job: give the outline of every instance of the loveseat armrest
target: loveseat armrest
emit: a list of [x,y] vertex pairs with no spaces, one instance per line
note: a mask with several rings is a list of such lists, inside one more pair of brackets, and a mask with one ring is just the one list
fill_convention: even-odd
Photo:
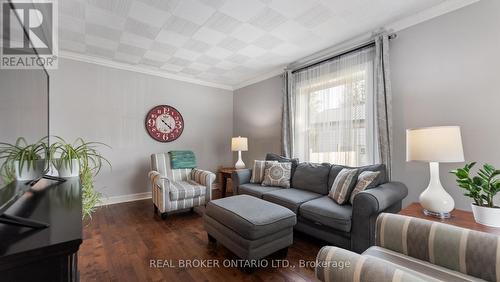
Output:
[[369,282],[367,281],[388,282],[397,281],[406,282],[425,281],[418,277],[381,260],[373,257],[368,257],[340,248],[329,246],[324,246],[319,252],[316,259],[315,268],[316,277],[321,281],[350,282],[352,281]]
[[400,182],[389,182],[361,192],[354,197],[352,219],[351,242],[351,249],[356,252],[361,253],[369,247],[375,244],[375,224],[377,216],[382,212],[390,212],[395,213],[401,210],[402,200],[407,196],[408,192],[406,185]]
[[233,193],[234,195],[238,195],[239,193],[238,189],[241,184],[249,183],[252,175],[252,170],[250,169],[241,169],[234,171],[231,176],[233,188]]

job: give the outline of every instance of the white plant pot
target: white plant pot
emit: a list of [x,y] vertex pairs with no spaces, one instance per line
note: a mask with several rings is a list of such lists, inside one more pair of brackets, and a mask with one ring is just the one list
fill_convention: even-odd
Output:
[[478,206],[474,204],[471,204],[474,217],[476,222],[485,225],[495,227],[500,227],[500,208],[494,208]]
[[59,177],[65,178],[69,178],[78,177],[80,172],[80,164],[78,159],[74,159],[69,163],[66,162],[59,159],[57,159],[56,161],[55,159],[56,167],[59,173]]
[[21,170],[19,170],[19,161],[14,161],[15,172],[15,176],[17,181],[24,181],[33,180],[38,178],[41,177],[46,165],[45,160],[41,159],[43,160],[32,161],[28,167],[28,163],[26,160]]

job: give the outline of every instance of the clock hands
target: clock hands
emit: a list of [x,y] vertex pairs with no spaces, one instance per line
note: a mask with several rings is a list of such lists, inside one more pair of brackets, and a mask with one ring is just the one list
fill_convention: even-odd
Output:
[[167,124],[167,126],[171,131],[172,129],[173,128],[162,119],[161,120],[166,126]]

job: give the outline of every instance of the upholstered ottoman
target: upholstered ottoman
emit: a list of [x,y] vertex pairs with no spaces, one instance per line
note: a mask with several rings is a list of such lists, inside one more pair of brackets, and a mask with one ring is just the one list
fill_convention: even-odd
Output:
[[213,242],[217,241],[235,254],[240,258],[249,260],[260,259],[283,249],[286,253],[287,248],[293,243],[293,227],[296,223],[296,217],[294,213],[288,209],[252,196],[244,195],[238,195],[212,201],[207,204],[204,216],[204,226],[208,234],[209,241]]

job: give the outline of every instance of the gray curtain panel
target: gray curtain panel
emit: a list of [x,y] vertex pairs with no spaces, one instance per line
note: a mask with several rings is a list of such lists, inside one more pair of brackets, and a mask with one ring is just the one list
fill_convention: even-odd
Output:
[[390,180],[391,176],[392,144],[392,95],[390,79],[389,54],[389,37],[386,33],[375,36],[375,50],[376,50],[374,66],[375,95],[376,111],[376,127],[380,159],[381,163],[385,164],[387,169],[387,175]]
[[284,75],[283,96],[282,123],[281,134],[281,143],[282,155],[288,158],[292,158],[293,146],[293,100],[291,88],[292,88],[292,82],[293,76],[291,70],[285,70]]

